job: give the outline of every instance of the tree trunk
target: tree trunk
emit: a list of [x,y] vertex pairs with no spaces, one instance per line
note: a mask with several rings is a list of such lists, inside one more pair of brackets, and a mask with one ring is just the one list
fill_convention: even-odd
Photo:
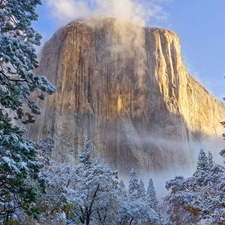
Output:
[[129,225],[131,225],[134,218],[133,217],[130,221]]
[[86,225],[89,225],[90,223],[90,215],[88,213],[86,220]]

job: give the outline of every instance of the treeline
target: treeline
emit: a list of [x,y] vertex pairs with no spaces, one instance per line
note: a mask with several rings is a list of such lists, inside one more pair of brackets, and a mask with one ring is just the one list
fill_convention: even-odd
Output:
[[[127,188],[123,181],[118,179],[118,172],[110,170],[107,166],[103,166],[99,157],[92,158],[92,153],[93,147],[90,140],[86,139],[81,153],[77,157],[77,166],[71,166],[67,164],[60,164],[51,159],[51,151],[54,145],[53,139],[48,137],[36,144],[38,163],[44,165],[38,173],[39,180],[30,179],[33,189],[33,201],[26,202],[21,197],[21,193],[8,192],[8,195],[2,196],[0,200],[0,221],[4,224],[31,225],[62,225],[66,224],[77,225],[105,225],[109,224],[122,225],[161,225],[202,224],[225,224],[225,201],[224,197],[225,189],[225,167],[213,162],[213,155],[209,152],[207,157],[203,149],[200,150],[196,171],[194,172],[193,176],[186,179],[182,176],[178,176],[173,179],[166,182],[166,187],[169,193],[159,204],[152,179],[149,179],[147,190],[141,178],[140,181],[134,169],[131,170]],[[2,193],[4,188],[0,188]]]

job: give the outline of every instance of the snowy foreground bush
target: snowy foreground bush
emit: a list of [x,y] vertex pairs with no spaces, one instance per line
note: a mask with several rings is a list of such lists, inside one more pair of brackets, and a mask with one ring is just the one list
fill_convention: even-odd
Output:
[[164,203],[162,207],[165,211],[168,218],[171,221],[175,224],[192,224],[221,225],[225,224],[225,167],[214,163],[212,155],[209,151],[208,158],[205,153],[204,150],[200,150],[198,161],[197,168],[195,172],[192,177],[186,179],[182,176],[178,176],[173,179],[166,182],[166,187],[171,193],[165,198]]
[[157,209],[158,205],[152,180],[150,179],[148,188],[146,193],[142,179],[140,183],[134,170],[131,171],[129,185],[127,190],[123,181],[118,182],[117,171],[112,171],[107,167],[101,165],[100,158],[95,158],[91,159],[92,146],[90,140],[85,140],[83,151],[78,157],[79,164],[74,167],[64,164],[57,164],[50,161],[48,166],[43,169],[47,170],[46,175],[48,179],[48,184],[44,193],[39,196],[37,204],[40,208],[40,215],[38,220],[33,219],[24,215],[20,219],[21,224],[72,224],[76,225],[87,224],[85,225],[114,224],[128,225],[135,224],[160,224],[159,219],[159,214]]

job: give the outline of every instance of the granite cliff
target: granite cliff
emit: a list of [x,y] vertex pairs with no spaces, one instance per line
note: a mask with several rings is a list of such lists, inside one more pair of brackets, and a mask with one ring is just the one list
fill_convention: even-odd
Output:
[[47,135],[48,131],[55,139],[55,148],[52,156],[58,160],[68,161],[73,164],[76,160],[76,155],[80,150],[85,136],[89,136],[95,147],[94,153],[101,155],[102,161],[112,167],[124,172],[129,171],[132,167],[138,170],[151,171],[167,170],[173,167],[182,168],[188,165],[191,159],[192,153],[195,149],[193,143],[200,142],[212,137],[222,136],[223,130],[219,122],[225,118],[225,107],[204,89],[195,79],[190,76],[183,65],[180,50],[179,38],[171,31],[158,28],[144,27],[110,18],[99,17],[76,20],[58,30],[43,48],[38,74],[45,74],[57,89],[56,93],[39,104],[42,109],[42,115],[36,118],[36,123],[29,128],[29,136],[36,141]]

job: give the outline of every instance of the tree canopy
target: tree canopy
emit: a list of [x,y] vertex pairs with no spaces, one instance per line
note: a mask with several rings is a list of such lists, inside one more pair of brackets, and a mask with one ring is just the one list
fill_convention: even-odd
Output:
[[38,67],[38,62],[35,50],[35,45],[40,45],[41,35],[36,32],[32,27],[32,21],[37,20],[38,16],[35,12],[36,5],[41,4],[40,0],[1,0],[0,3],[0,197],[0,222],[6,222],[15,218],[17,213],[22,209],[29,215],[37,216],[38,210],[35,205],[37,193],[43,182],[39,169],[43,166],[36,158],[36,150],[34,144],[29,140],[25,138],[23,130],[20,125],[34,122],[33,114],[40,114],[40,109],[32,99],[32,93],[35,92],[40,99],[44,99],[44,93],[50,94],[54,93],[55,89],[45,76],[35,76],[33,70]]
[[0,100],[1,108],[5,108],[10,109],[16,113],[16,119],[20,119],[24,123],[33,122],[31,112],[24,112],[23,107],[24,102],[26,102],[32,113],[40,114],[40,109],[30,97],[31,93],[35,91],[38,92],[38,97],[44,100],[44,96],[43,92],[50,94],[54,93],[55,89],[47,79],[45,76],[35,76],[33,72],[38,66],[37,56],[34,45],[40,45],[41,35],[32,28],[32,21],[37,20],[38,16],[35,12],[35,9],[38,4],[42,4],[40,0],[23,0],[19,1],[15,0],[2,0],[0,4]]
[[212,154],[210,152],[207,158],[205,152],[201,148],[198,159],[197,168],[193,176],[185,179],[184,177],[178,176],[173,179],[166,182],[166,187],[171,193],[166,197],[164,201],[164,205],[166,209],[170,219],[174,224],[225,224],[225,193],[224,195],[225,187],[225,170],[224,166],[219,165],[213,162]]

